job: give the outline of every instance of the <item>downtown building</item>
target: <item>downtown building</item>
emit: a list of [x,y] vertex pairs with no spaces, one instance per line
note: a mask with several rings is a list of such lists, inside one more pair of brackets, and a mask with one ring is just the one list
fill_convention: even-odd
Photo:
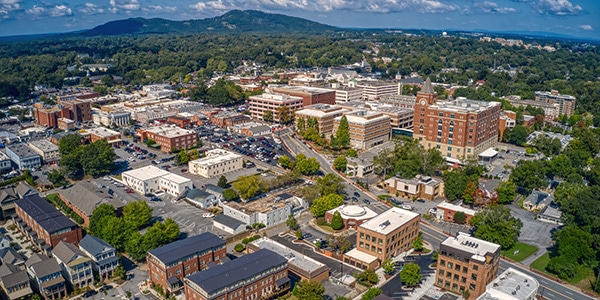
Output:
[[[354,111],[343,113],[349,124],[350,146],[353,147],[364,150],[390,141],[392,136],[391,129],[392,129],[391,124],[390,117],[380,112],[363,110]],[[342,117],[342,115],[334,118],[332,135],[335,135],[339,127]]]
[[544,103],[553,104],[559,104],[559,113],[558,111],[559,116],[562,115],[571,116],[575,112],[576,98],[570,95],[565,95],[561,94],[556,90],[551,90],[550,92],[536,91],[535,94],[535,101]]
[[[333,131],[334,125],[334,119],[341,116],[348,111],[348,110],[336,105],[320,104],[314,104],[316,105],[311,105],[304,108],[295,112],[295,125],[298,130],[302,130],[306,129],[309,119],[315,119],[318,126],[319,134],[323,134],[327,139]],[[299,120],[303,120],[305,128],[299,128]]]
[[498,143],[498,130],[501,107],[501,102],[490,102],[462,99],[446,101],[438,101],[429,77],[425,83],[423,89],[417,95],[417,102],[414,107],[414,136],[425,149],[436,148],[447,158],[462,159],[476,157],[485,150],[495,147]]
[[249,97],[248,104],[248,108],[253,118],[255,119],[264,120],[265,112],[271,112],[273,121],[280,122],[278,110],[282,107],[287,107],[289,110],[290,119],[294,112],[302,108],[303,99],[300,97],[274,93],[265,93],[263,94]]
[[196,132],[178,127],[173,125],[160,125],[162,126],[151,127],[144,129],[139,129],[137,134],[143,142],[144,141],[149,139],[155,141],[155,143],[159,145],[161,151],[167,153],[175,149],[186,149],[197,146],[198,140],[198,136]]
[[304,107],[315,104],[329,104],[331,105],[336,104],[336,93],[334,90],[321,88],[300,86],[274,86],[269,88],[271,92],[289,95],[302,98],[302,106]]

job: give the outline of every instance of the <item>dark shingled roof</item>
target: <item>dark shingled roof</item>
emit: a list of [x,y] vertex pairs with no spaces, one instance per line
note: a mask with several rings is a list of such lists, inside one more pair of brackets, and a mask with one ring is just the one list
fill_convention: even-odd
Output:
[[229,216],[223,214],[219,214],[212,220],[229,228],[234,230],[237,229],[240,225],[244,225],[245,223]]
[[194,283],[209,294],[213,293],[236,283],[253,277],[267,270],[277,266],[287,264],[287,259],[276,253],[266,249],[262,249],[255,252],[248,254],[224,264],[199,272],[187,277],[185,280]]
[[149,253],[161,261],[166,265],[168,265],[194,253],[203,252],[211,248],[224,247],[226,243],[225,241],[214,234],[206,231],[205,233],[182,240],[176,241],[161,247],[149,251]]
[[89,253],[94,256],[109,251],[114,251],[114,248],[108,244],[103,240],[97,237],[87,234],[79,243],[79,247],[83,249]]
[[48,202],[36,194],[16,201],[15,205],[19,207],[46,231],[52,233],[67,228],[77,227],[77,225]]

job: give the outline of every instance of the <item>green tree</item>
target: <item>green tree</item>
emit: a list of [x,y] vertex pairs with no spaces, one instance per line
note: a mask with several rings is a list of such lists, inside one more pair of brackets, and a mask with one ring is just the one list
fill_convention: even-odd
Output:
[[[199,159],[200,157],[201,156],[199,151],[197,150],[199,149],[193,149],[189,151],[188,150],[188,155],[189,161],[191,161]],[[200,143],[199,147],[201,147],[201,141],[199,141]]]
[[104,86],[108,87],[112,87],[113,86],[115,82],[113,77],[110,75],[106,75],[101,78],[101,82]]
[[546,175],[547,169],[545,163],[542,161],[538,161],[520,160],[514,170],[512,171],[510,176],[510,180],[515,183],[520,187],[524,189],[526,193],[530,193],[534,189],[543,188],[546,184]]
[[102,203],[94,209],[90,218],[90,222],[89,233],[98,236],[102,235],[102,229],[105,223],[106,223],[104,219],[110,217],[116,217],[116,213],[115,208],[111,205],[106,203]]
[[298,240],[302,239],[303,238],[303,234],[301,230],[299,229],[295,231],[295,235]]
[[99,140],[88,145],[82,147],[80,158],[80,162],[85,173],[94,176],[104,174],[109,172],[113,166],[116,155],[113,148],[104,140]]
[[511,180],[507,180],[509,181],[504,181],[499,184],[495,189],[498,194],[498,203],[503,204],[507,204],[512,203],[517,195],[517,193],[516,184]]
[[307,201],[311,206],[315,199],[316,199],[320,197],[321,195],[317,186],[315,185],[304,185],[306,186],[302,186],[299,188],[297,190],[304,200]]
[[422,235],[419,231],[419,233],[413,242],[412,245],[415,251],[420,252],[421,252],[425,249],[424,246],[422,236]]
[[387,259],[383,261],[382,266],[383,269],[386,274],[391,274],[394,272],[395,268],[395,264],[392,260],[391,258],[387,258]]
[[286,219],[286,224],[290,230],[296,230],[300,228],[299,224],[298,224],[297,220],[292,213],[288,217],[287,221]]
[[227,179],[223,174],[219,179],[217,185],[218,186],[225,189],[226,188],[228,187],[228,183]]
[[242,176],[240,177],[233,183],[233,187],[239,194],[243,199],[249,199],[255,196],[268,190],[268,185],[260,176],[256,175],[250,175],[246,176]]
[[339,195],[335,194],[330,194],[321,197],[314,200],[310,209],[315,217],[319,217],[324,216],[327,211],[343,204],[343,197]]
[[130,236],[129,236],[125,245],[125,251],[130,255],[128,256],[137,261],[141,261],[145,258],[148,250],[144,248],[142,244],[143,242],[143,238],[142,234],[138,231],[133,231]]
[[352,248],[353,245],[347,233],[345,231],[344,233],[336,235],[331,234],[327,236],[326,240],[328,245],[330,246],[330,248],[339,253],[343,253],[347,251]]
[[175,156],[174,161],[177,165],[180,165],[188,163],[189,159],[189,157],[187,151],[179,151],[179,153]]
[[477,186],[474,182],[470,181],[469,181],[464,189],[462,194],[462,198],[466,204],[473,204],[474,202],[478,187]]
[[345,115],[342,115],[339,125],[336,132],[335,139],[338,144],[342,147],[347,147],[350,145],[350,141],[349,126],[347,118]]
[[332,229],[337,230],[339,230],[343,228],[344,226],[343,220],[341,214],[340,215],[339,211],[335,211],[335,212],[332,217],[331,221],[331,225]]
[[464,172],[459,169],[452,169],[454,170],[447,171],[442,174],[442,176],[444,183],[444,191],[445,195],[448,200],[453,201],[461,198],[465,190],[468,183],[469,183],[469,179],[465,172]]
[[286,155],[282,155],[278,160],[278,162],[281,166],[282,167],[286,169],[290,169],[293,168],[293,163],[291,159]]
[[128,226],[132,228],[139,228],[147,224],[151,221],[152,217],[152,213],[153,209],[143,200],[137,200],[127,204],[123,208],[123,217]]
[[126,269],[125,271],[124,267],[120,264],[116,266],[113,272],[113,276],[121,280],[126,280],[127,278]]
[[295,169],[299,171],[302,174],[307,176],[315,174],[320,168],[320,164],[318,162],[315,158],[307,158],[302,154],[300,154],[296,156],[296,158]]
[[235,245],[234,250],[237,252],[242,252],[244,249],[245,248],[243,244],[239,243]]
[[151,139],[147,139],[145,142],[145,143],[147,147],[151,147],[157,143],[155,141]]
[[527,130],[524,126],[520,125],[516,125],[510,132],[510,134],[508,138],[508,142],[515,145],[521,146],[525,145],[526,141],[528,135]]
[[297,283],[297,288],[295,288],[297,294],[296,295],[297,299],[308,300],[322,300],[324,297],[325,290],[323,286],[320,282],[316,281],[308,280],[303,280]]
[[420,266],[414,263],[409,263],[404,265],[402,270],[400,272],[400,278],[403,283],[410,287],[417,285],[421,280],[422,277],[421,272]]
[[70,134],[63,136],[59,141],[59,154],[62,156],[68,155],[74,152],[82,145],[81,140],[82,139],[80,135],[76,134]]
[[238,192],[233,189],[229,188],[223,191],[223,194],[222,192],[225,201],[234,201],[239,199],[239,195]]
[[280,124],[288,124],[290,123],[292,119],[292,115],[288,106],[282,106],[277,108],[277,117],[279,121]]
[[358,158],[358,152],[353,148],[349,148],[346,152],[346,156],[351,157]]
[[365,292],[361,298],[361,300],[370,300],[382,294],[382,290],[380,288],[376,287],[371,287]]
[[344,156],[339,156],[337,157],[336,157],[333,163],[335,169],[341,172],[345,172],[346,170],[347,165],[348,161],[346,157]]
[[345,186],[342,179],[334,174],[329,173],[324,176],[317,178],[315,182],[319,193],[322,196],[333,194],[341,194],[345,191]]
[[494,206],[487,207],[483,210],[478,212],[470,219],[469,224],[474,227],[474,236],[481,239],[498,244],[504,249],[510,249],[516,242],[523,224],[522,221],[512,216],[509,208],[499,205],[492,205]]
[[464,224],[466,221],[467,217],[465,213],[460,211],[456,211],[458,212],[455,212],[453,217],[453,221],[458,224]]
[[49,171],[47,175],[48,180],[56,187],[64,186],[68,184],[68,182],[65,177],[64,171],[60,169],[54,169],[50,171]]
[[273,122],[274,118],[273,112],[268,110],[263,113],[263,120],[266,122]]
[[372,269],[367,269],[358,275],[357,279],[360,281],[367,282],[367,283],[376,284],[379,280],[378,276],[374,270]]
[[99,237],[120,251],[124,250],[130,234],[132,232],[132,228],[128,226],[128,225],[122,218],[112,217],[109,216],[102,219],[103,223],[101,231]]

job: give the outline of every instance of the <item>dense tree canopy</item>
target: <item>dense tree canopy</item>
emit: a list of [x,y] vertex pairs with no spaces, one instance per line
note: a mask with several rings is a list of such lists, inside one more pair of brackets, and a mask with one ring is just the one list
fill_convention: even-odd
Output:
[[483,210],[478,212],[469,220],[469,224],[474,227],[474,236],[481,239],[498,244],[504,249],[510,249],[515,243],[520,234],[520,231],[523,225],[522,221],[512,216],[509,208],[499,205],[492,205],[494,206],[487,207]]

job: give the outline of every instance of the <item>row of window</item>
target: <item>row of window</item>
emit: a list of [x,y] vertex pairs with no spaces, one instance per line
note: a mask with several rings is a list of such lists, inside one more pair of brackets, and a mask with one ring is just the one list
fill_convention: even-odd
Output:
[[[460,286],[456,283],[452,283],[448,281],[444,281],[444,280],[440,278],[437,282],[437,285],[441,287],[443,286],[445,289],[450,290],[457,292],[462,293],[466,290],[465,286],[461,285]],[[475,284],[470,284],[468,288],[472,291],[474,291],[476,287]]]

